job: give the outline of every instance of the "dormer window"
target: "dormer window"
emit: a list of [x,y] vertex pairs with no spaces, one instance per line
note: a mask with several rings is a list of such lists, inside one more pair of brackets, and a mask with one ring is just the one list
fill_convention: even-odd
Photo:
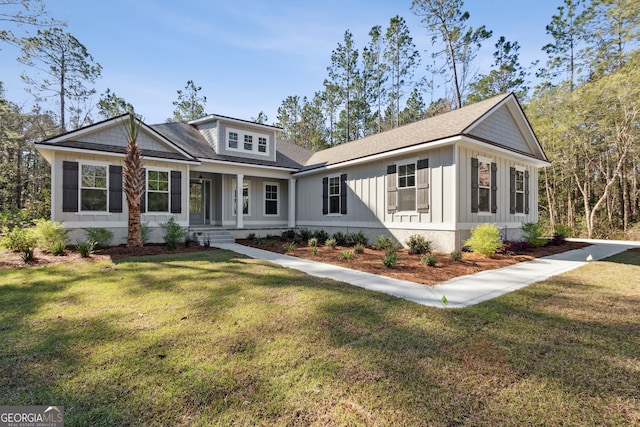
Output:
[[248,151],[252,151],[253,149],[253,137],[250,135],[244,135],[244,149]]
[[228,143],[228,147],[231,149],[237,149],[238,147],[238,133],[234,132],[229,132]]
[[226,150],[238,153],[236,154],[242,156],[243,154],[264,156],[265,157],[269,155],[269,136],[266,134],[247,129],[248,130],[237,128],[227,128],[227,141]]
[[261,153],[266,153],[267,151],[267,138],[263,137],[259,137],[258,140],[258,151]]

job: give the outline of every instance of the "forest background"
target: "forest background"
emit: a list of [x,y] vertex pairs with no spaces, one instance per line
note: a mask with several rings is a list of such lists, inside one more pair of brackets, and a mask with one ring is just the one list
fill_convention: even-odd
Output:
[[[540,48],[540,59],[532,64],[520,64],[518,40],[508,40],[485,26],[472,26],[462,0],[415,0],[407,6],[407,13],[419,18],[422,26],[411,29],[402,15],[391,16],[387,25],[372,25],[366,45],[358,46],[349,28],[329,56],[331,60],[324,81],[317,82],[318,91],[312,96],[293,94],[283,100],[273,121],[261,110],[251,120],[282,126],[281,138],[313,150],[317,150],[394,128],[506,92],[516,93],[552,165],[541,171],[539,185],[541,222],[550,233],[556,224],[569,226],[576,237],[640,239],[640,120],[639,113],[640,93],[640,0],[559,0],[556,12],[542,31],[553,40]],[[18,61],[25,67],[21,77],[33,99],[29,106],[6,98],[0,81],[0,226],[22,226],[37,218],[48,218],[50,203],[50,166],[32,146],[35,142],[130,111],[136,113],[133,105],[107,88],[95,101],[96,83],[104,69],[64,23],[49,14],[43,0],[0,0],[0,45],[19,47]],[[188,120],[205,116],[207,99],[197,83],[188,79],[184,88],[177,91],[174,103],[167,105],[168,121]],[[493,40],[492,66],[486,73],[478,73],[479,51]],[[428,52],[418,51],[413,38],[426,38],[432,43]]]

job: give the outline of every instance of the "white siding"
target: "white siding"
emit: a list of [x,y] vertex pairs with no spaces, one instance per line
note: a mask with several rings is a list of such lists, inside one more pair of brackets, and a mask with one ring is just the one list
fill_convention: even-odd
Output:
[[198,129],[209,144],[213,147],[214,151],[218,152],[218,143],[219,139],[217,121],[209,122],[199,125],[198,124]]

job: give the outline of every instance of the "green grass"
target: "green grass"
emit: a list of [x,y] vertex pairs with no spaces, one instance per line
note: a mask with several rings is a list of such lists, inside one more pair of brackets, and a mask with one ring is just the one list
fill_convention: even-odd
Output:
[[430,308],[324,279],[314,278],[221,250],[124,260],[115,264],[93,261],[0,271],[0,402],[4,405],[65,405],[65,426],[102,425],[576,425],[631,425],[640,423],[640,260],[637,254],[623,254],[468,309],[450,310]]

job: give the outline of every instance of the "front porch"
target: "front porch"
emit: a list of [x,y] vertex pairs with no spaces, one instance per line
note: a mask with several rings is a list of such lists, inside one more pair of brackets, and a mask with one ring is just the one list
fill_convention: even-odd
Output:
[[256,235],[279,234],[283,231],[295,227],[295,188],[296,180],[289,177],[288,173],[279,172],[273,176],[260,176],[242,173],[221,173],[202,170],[193,170],[189,172],[188,197],[189,233],[192,237],[195,232],[202,236],[213,236],[224,230],[234,238],[243,238],[252,233]]

